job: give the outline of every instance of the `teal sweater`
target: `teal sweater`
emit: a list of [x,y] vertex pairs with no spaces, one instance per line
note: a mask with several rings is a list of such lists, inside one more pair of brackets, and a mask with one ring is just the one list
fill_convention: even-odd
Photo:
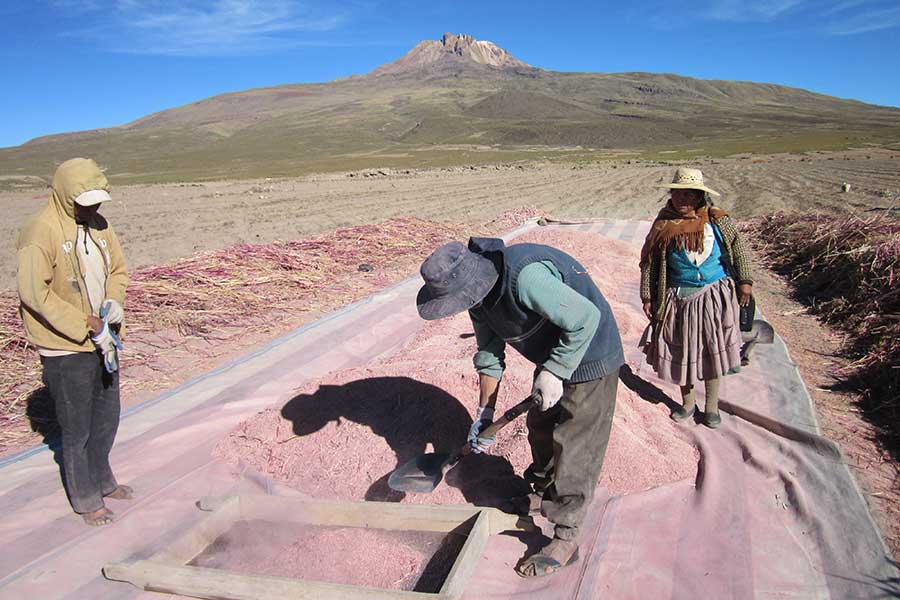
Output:
[[[551,352],[543,367],[565,381],[579,365],[595,334],[601,318],[600,310],[589,300],[562,282],[562,275],[550,261],[541,261],[529,265],[520,272],[517,282],[518,302],[524,307],[545,317],[562,330],[559,343]],[[500,379],[505,369],[505,342],[493,330],[470,313],[474,328],[478,351],[474,357],[474,364],[478,373]]]

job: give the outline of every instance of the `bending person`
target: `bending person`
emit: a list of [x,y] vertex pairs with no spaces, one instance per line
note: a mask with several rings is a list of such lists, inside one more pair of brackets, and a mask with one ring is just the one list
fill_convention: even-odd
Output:
[[500,239],[471,238],[468,248],[459,242],[447,243],[426,259],[420,270],[425,283],[417,299],[419,314],[426,320],[438,319],[468,310],[474,327],[478,351],[473,360],[480,377],[480,400],[469,439],[475,452],[486,450],[495,440],[478,436],[492,422],[499,385],[505,366],[505,347],[507,343],[536,365],[533,390],[541,403],[526,416],[533,461],[524,475],[534,490],[526,497],[514,499],[524,513],[539,509],[555,526],[554,537],[546,547],[522,560],[515,569],[523,577],[544,576],[578,560],[577,537],[598,481],[610,433],[615,404],[619,367],[625,362],[618,329],[609,305],[582,265],[564,252],[544,245],[518,244],[506,247]]
[[742,342],[739,327],[739,305],[749,304],[752,288],[749,266],[738,231],[726,213],[712,205],[711,197],[720,195],[704,185],[702,172],[696,169],[677,168],[672,184],[662,186],[671,190],[670,198],[655,220],[642,248],[640,263],[643,310],[651,323],[640,340],[648,362],[661,378],[680,385],[684,404],[670,415],[677,422],[684,422],[695,414],[695,385],[704,381],[706,396],[704,423],[713,429],[721,424],[718,406],[720,376],[741,370],[740,346]]

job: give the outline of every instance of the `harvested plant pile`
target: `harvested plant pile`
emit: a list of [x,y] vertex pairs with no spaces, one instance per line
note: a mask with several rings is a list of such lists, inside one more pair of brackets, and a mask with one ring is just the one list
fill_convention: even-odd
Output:
[[[249,467],[308,496],[318,498],[446,504],[470,503],[493,506],[500,499],[527,492],[520,475],[532,461],[524,417],[500,432],[490,453],[470,455],[447,473],[445,481],[429,494],[401,494],[387,487],[387,477],[397,467],[425,452],[455,450],[466,437],[478,400],[478,377],[471,364],[476,345],[469,316],[464,313],[424,324],[401,351],[364,365],[335,371],[301,386],[283,406],[269,408],[243,421],[216,446],[215,455],[239,469]],[[614,495],[634,493],[696,476],[699,453],[681,429],[671,426],[668,406],[649,402],[623,384],[619,386],[610,441],[599,482]],[[646,325],[631,284],[639,282],[638,249],[632,245],[573,230],[563,231],[540,228],[517,238],[516,242],[547,243],[578,257],[591,273],[612,308],[626,349],[634,348]],[[530,394],[535,366],[515,351],[509,350],[497,404],[505,410]]]
[[23,424],[28,396],[41,386],[41,367],[35,351],[25,342],[21,320],[18,313],[18,295],[12,291],[0,291],[0,450],[18,440],[32,435],[27,427]]
[[[123,356],[123,401],[127,404],[130,391],[142,389],[162,390],[173,382],[167,378],[174,369],[190,373],[199,364],[191,361],[214,358],[220,354],[198,351],[198,341],[223,351],[255,331],[273,335],[299,325],[305,314],[315,316],[332,311],[414,273],[425,256],[442,243],[471,235],[497,235],[541,213],[531,207],[505,213],[485,225],[445,224],[414,218],[395,218],[379,223],[343,228],[315,238],[262,245],[236,244],[218,251],[201,253],[166,265],[146,267],[132,272],[126,300],[127,334]],[[15,291],[1,291],[0,296],[0,451],[36,442],[39,438],[32,432],[39,424],[34,420],[52,421],[52,412],[34,397],[41,392],[40,365],[36,352],[25,343]]]
[[412,218],[396,218],[378,224],[339,229],[330,235],[309,240],[282,242],[267,245],[235,244],[220,251],[202,254],[168,265],[144,268],[134,273],[128,292],[127,311],[135,323],[128,328],[133,332],[175,329],[183,335],[202,335],[263,313],[276,313],[280,310],[293,309],[298,297],[307,297],[314,302],[314,297],[325,290],[341,292],[349,289],[347,280],[360,274],[360,265],[367,265],[374,272],[392,271],[401,257],[419,257],[422,252],[463,235],[463,227],[444,225]]
[[886,445],[896,453],[900,452],[900,220],[883,215],[869,218],[789,215],[781,213],[759,219],[748,225],[753,243],[765,256],[775,271],[787,277],[794,287],[798,297],[811,307],[811,311],[827,323],[849,334],[846,352],[854,361],[839,374],[864,395],[863,409],[884,434]]

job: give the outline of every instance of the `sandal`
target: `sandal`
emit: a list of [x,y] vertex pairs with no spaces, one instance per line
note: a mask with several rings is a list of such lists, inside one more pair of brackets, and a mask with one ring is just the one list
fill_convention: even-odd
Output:
[[[579,560],[579,552],[577,547],[566,563],[562,564],[557,560],[549,556],[539,553],[533,555],[523,560],[515,569],[516,573],[523,578],[536,577],[542,577],[554,573],[560,569],[571,565],[575,563]],[[528,567],[533,567],[533,572],[529,571]]]
[[133,499],[134,495],[133,493],[134,491],[132,487],[127,485],[118,485],[113,491],[108,494],[105,494],[104,497],[116,499],[121,500],[129,500]]
[[101,526],[108,525],[114,522],[115,516],[113,512],[105,508],[89,513],[84,513],[81,515],[85,523],[91,526]]

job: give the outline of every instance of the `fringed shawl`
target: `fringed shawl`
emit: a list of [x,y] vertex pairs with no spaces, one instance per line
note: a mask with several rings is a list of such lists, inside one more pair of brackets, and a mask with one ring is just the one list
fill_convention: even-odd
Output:
[[704,229],[705,225],[727,215],[725,211],[705,204],[685,216],[680,213],[672,206],[671,199],[659,213],[646,238],[641,251],[640,266],[642,267],[649,263],[651,254],[661,247],[665,248],[674,241],[675,248],[698,252],[703,250]]

